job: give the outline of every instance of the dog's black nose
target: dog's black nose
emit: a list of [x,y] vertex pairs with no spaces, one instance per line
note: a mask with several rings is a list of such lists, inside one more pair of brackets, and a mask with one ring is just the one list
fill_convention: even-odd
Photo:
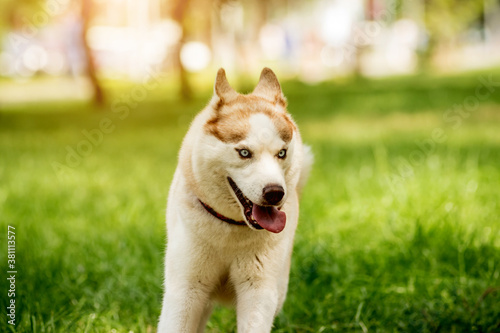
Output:
[[271,205],[275,205],[279,203],[283,197],[285,193],[283,187],[279,185],[275,184],[271,184],[264,187],[263,192],[263,196],[266,202],[267,203]]

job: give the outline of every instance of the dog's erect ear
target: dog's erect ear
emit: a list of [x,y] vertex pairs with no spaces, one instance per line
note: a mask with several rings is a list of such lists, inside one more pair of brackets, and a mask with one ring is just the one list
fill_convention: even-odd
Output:
[[276,76],[273,71],[269,68],[265,67],[262,71],[261,74],[258,85],[257,85],[252,94],[259,96],[286,107],[286,100],[282,92],[280,84]]
[[220,68],[217,73],[217,74],[214,86],[214,94],[219,97],[222,102],[226,102],[236,97],[237,97],[238,93],[232,88],[227,80],[224,68]]

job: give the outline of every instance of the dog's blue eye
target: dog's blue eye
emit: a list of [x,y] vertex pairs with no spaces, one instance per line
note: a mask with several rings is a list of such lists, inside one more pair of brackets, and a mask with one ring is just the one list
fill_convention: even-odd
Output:
[[243,158],[250,158],[251,156],[251,154],[249,150],[245,149],[240,149],[239,151],[238,149],[239,155]]
[[281,158],[285,158],[286,156],[286,149],[281,149],[278,154],[278,157]]

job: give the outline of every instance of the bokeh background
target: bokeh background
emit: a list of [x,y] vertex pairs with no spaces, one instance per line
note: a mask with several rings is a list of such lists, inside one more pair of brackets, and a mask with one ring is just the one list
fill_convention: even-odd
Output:
[[[2,0],[0,76],[24,83],[30,79],[45,79],[34,89],[39,93],[17,93],[5,86],[0,97],[4,103],[26,100],[35,101],[94,97],[98,104],[105,99],[102,80],[140,81],[157,72],[170,78],[177,77],[183,96],[189,98],[193,93],[189,75],[212,77],[215,69],[222,66],[232,74],[253,76],[264,64],[271,66],[285,78],[294,78],[310,83],[347,76],[375,77],[417,73],[427,70],[449,72],[483,68],[498,64],[500,56],[500,11],[498,1],[492,0],[457,1],[449,0],[430,1],[412,0],[295,1],[291,0],[254,1],[194,0],[187,1],[141,0]],[[49,83],[47,78],[60,78]]]
[[[209,101],[216,70],[224,66],[231,84],[242,93],[251,92],[264,65],[277,73],[304,140],[312,146],[316,162],[301,202],[301,219],[296,237],[287,302],[275,322],[274,332],[500,332],[500,1],[496,0],[268,0],[229,1],[197,0],[0,0],[0,238],[2,277],[7,270],[7,225],[16,227],[16,326],[8,325],[5,316],[0,322],[1,332],[154,332],[161,307],[166,198],[175,167],[178,148],[192,118]],[[217,307],[208,325],[207,332],[236,332],[235,310]],[[7,279],[0,279],[1,307],[5,310],[9,301]]]

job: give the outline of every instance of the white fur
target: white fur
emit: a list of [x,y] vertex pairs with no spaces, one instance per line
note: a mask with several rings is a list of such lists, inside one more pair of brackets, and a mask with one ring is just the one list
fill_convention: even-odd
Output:
[[[204,125],[214,114],[214,100],[194,120],[184,140],[179,156],[179,163],[170,189],[167,208],[168,239],[165,263],[165,291],[158,332],[180,333],[203,332],[211,312],[213,301],[218,300],[236,306],[238,327],[238,332],[270,332],[274,318],[282,306],[286,296],[293,240],[298,218],[298,187],[300,178],[302,187],[311,163],[310,152],[304,160],[304,150],[299,133],[295,130],[292,140],[287,144],[281,140],[273,123],[265,114],[259,113],[250,117],[250,132],[243,141],[236,143],[225,143],[204,131]],[[282,209],[286,213],[287,221],[285,229],[277,234],[264,230],[254,230],[246,226],[236,226],[225,223],[209,214],[199,203],[199,199],[214,208],[220,213],[235,220],[244,220],[242,210],[227,182],[227,176],[231,177],[247,197],[255,203],[261,203],[262,188],[269,183],[282,185],[285,190]],[[241,159],[235,148],[250,148],[254,157],[250,160]],[[276,158],[276,153],[285,146],[288,150],[286,160]],[[187,173],[186,168],[192,168],[192,174]]]
[[227,167],[228,174],[238,185],[245,195],[253,202],[262,205],[262,189],[269,184],[275,184],[280,185],[286,188],[285,179],[285,172],[289,167],[289,159],[278,161],[275,156],[278,151],[288,146],[279,136],[274,126],[269,117],[260,113],[251,116],[249,120],[251,128],[250,132],[247,138],[235,146],[248,148],[252,151],[253,157],[251,163],[241,160],[236,153],[231,154],[240,162],[233,167]]

